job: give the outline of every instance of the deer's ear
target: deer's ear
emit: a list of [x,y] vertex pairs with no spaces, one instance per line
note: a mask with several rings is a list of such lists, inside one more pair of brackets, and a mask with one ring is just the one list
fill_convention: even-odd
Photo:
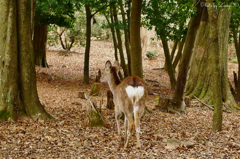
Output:
[[115,61],[113,65],[113,66],[117,67],[118,70],[120,65],[119,62],[119,61]]
[[110,61],[108,60],[105,65],[105,70],[110,70],[110,68],[112,65]]

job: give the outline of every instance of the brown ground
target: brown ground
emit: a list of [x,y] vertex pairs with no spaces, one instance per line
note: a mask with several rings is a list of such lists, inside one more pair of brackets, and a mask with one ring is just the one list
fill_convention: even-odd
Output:
[[[103,127],[93,127],[85,126],[84,121],[86,118],[86,109],[89,104],[86,100],[78,98],[78,91],[84,91],[88,93],[97,73],[98,69],[103,69],[106,60],[113,60],[113,48],[111,43],[94,41],[92,44],[90,61],[90,67],[91,81],[89,85],[83,85],[83,65],[84,57],[83,50],[78,51],[81,53],[72,53],[71,56],[58,56],[58,52],[50,51],[46,54],[50,68],[36,68],[37,72],[39,98],[46,107],[47,111],[57,119],[57,122],[32,121],[4,122],[0,122],[0,158],[240,158],[240,133],[239,112],[224,113],[223,132],[215,133],[211,132],[213,112],[205,107],[201,107],[197,104],[187,108],[187,112],[186,116],[180,116],[168,113],[164,113],[154,109],[156,95],[149,95],[147,102],[147,106],[153,113],[144,115],[141,126],[142,130],[141,141],[142,147],[139,151],[136,147],[136,139],[134,136],[130,143],[130,148],[126,149],[123,148],[123,142],[116,132],[116,123],[114,117],[114,111],[105,109],[107,84],[103,84],[101,92],[104,96],[104,105],[102,113],[110,122],[107,128]],[[158,94],[162,97],[171,97],[172,93],[168,77],[165,71],[161,70],[151,70],[164,66],[162,53],[154,60],[150,60],[144,57],[144,79],[150,79],[158,82],[146,82],[151,92]],[[169,148],[173,145],[167,146],[167,140],[172,139],[173,137],[183,143],[175,149]],[[99,103],[101,97],[90,97]],[[190,142],[190,147],[184,146],[184,142]]]

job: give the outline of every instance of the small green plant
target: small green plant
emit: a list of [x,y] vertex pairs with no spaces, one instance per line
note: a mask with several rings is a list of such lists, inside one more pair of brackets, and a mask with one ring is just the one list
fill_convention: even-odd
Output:
[[238,63],[237,57],[233,58],[232,58],[230,62],[233,63]]
[[147,51],[146,55],[148,58],[155,57],[156,56],[155,52],[149,51]]

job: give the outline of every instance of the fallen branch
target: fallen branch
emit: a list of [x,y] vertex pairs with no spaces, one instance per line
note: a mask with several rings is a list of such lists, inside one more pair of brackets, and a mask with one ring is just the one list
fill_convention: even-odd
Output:
[[162,70],[164,68],[154,68],[151,70]]
[[144,80],[151,82],[155,82],[159,84],[161,83],[155,80],[147,79]]
[[209,106],[211,105],[208,105],[195,96],[194,95],[195,99],[196,99],[204,105],[211,109],[211,110],[215,110],[214,109],[212,106],[214,105]]
[[92,107],[97,113],[98,115],[99,113],[99,115],[104,122],[104,117],[102,115],[98,110],[94,104],[91,100],[86,94],[85,92],[84,94],[86,99],[88,100]]

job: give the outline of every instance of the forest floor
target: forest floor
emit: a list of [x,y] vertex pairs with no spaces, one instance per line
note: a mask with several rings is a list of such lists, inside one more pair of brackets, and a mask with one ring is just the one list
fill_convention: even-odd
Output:
[[[135,136],[131,137],[130,146],[124,150],[122,137],[117,135],[114,111],[106,109],[106,91],[108,88],[107,83],[102,85],[101,93],[103,96],[103,105],[102,112],[103,116],[107,118],[109,124],[105,127],[92,127],[86,125],[86,110],[89,105],[88,100],[78,98],[78,92],[83,91],[87,93],[89,92],[99,69],[103,69],[106,61],[109,60],[113,61],[113,48],[111,43],[105,42],[93,41],[92,44],[90,62],[90,85],[83,84],[83,66],[84,58],[83,49],[76,53],[71,53],[70,56],[59,56],[57,51],[47,51],[47,58],[50,68],[44,68],[36,67],[37,73],[37,84],[40,101],[44,104],[46,109],[57,121],[44,121],[40,120],[34,121],[0,122],[0,158],[240,158],[240,112],[234,111],[229,113],[223,112],[223,132],[212,133],[212,121],[213,111],[195,102],[187,108],[185,116],[180,116],[176,114],[166,113],[155,109],[156,100],[157,96],[170,98],[174,92],[171,90],[167,73],[162,69],[156,69],[164,66],[164,57],[161,53],[156,59],[150,60],[143,55],[144,77],[149,90],[156,95],[149,95],[146,105],[152,112],[151,114],[146,113],[142,119],[141,124],[141,149],[137,149]],[[91,96],[90,98],[99,104],[101,96]]]

